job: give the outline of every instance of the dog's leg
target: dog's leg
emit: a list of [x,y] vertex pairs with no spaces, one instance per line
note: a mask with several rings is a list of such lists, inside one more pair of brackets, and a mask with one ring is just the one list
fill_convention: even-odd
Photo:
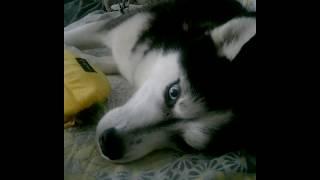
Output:
[[85,59],[89,61],[89,63],[95,66],[100,69],[103,73],[108,74],[119,74],[118,69],[111,55],[109,56],[97,57],[83,52],[80,50],[86,49],[90,49],[104,47],[108,46],[102,40],[106,33],[99,33],[99,29],[101,25],[105,24],[105,21],[97,21],[86,24],[80,26],[64,32],[64,40],[65,48],[76,54],[80,57]]
[[66,46],[66,44],[64,48],[75,54],[79,57],[87,60],[89,63],[98,68],[104,73],[108,75],[115,74],[119,74],[119,72],[116,64],[111,55],[109,56],[105,56],[99,57],[88,54],[83,52],[75,47],[71,46]]
[[102,47],[106,47],[102,40],[102,38],[104,34],[98,32],[101,25],[105,24],[105,21],[96,21],[94,22],[88,23],[66,31],[64,33],[64,44],[65,44],[69,46],[74,46],[80,49],[90,49]]

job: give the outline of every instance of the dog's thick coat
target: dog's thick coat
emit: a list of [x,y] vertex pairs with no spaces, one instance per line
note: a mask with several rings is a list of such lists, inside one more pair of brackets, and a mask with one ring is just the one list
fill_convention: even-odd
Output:
[[[154,150],[164,148],[173,148],[181,150],[199,150],[203,151],[209,149],[213,153],[221,153],[249,146],[253,149],[252,143],[247,129],[252,127],[255,122],[250,116],[250,93],[252,89],[251,75],[248,67],[256,58],[255,54],[256,42],[256,18],[255,14],[244,9],[238,2],[229,0],[215,0],[210,4],[205,4],[210,1],[200,1],[202,9],[195,9],[192,2],[187,0],[178,0],[174,1],[164,1],[148,8],[136,11],[117,20],[106,22],[103,19],[70,31],[65,32],[65,44],[72,45],[82,48],[89,48],[99,46],[108,46],[112,51],[113,59],[120,73],[136,88],[136,92],[123,106],[113,109],[102,118],[97,127],[97,140],[103,157],[114,162],[128,162],[142,157]],[[111,24],[113,24],[113,28],[105,28]],[[100,62],[103,70],[104,65]]]

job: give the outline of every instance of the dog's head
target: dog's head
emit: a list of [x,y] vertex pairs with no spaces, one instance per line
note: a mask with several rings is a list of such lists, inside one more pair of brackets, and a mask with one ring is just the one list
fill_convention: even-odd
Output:
[[[103,157],[116,162],[126,162],[138,159],[155,150],[164,148],[204,150],[219,128],[231,121],[234,114],[233,109],[237,99],[236,86],[238,78],[238,58],[248,42],[255,38],[256,30],[256,18],[243,16],[231,18],[222,23],[214,23],[206,29],[193,29],[192,21],[181,21],[181,24],[173,23],[168,32],[156,30],[162,25],[156,21],[161,21],[160,15],[145,33],[154,35],[150,44],[148,37],[141,36],[141,43],[149,42],[148,46],[152,48],[143,58],[152,59],[152,64],[147,65],[142,71],[148,71],[141,85],[127,103],[120,107],[113,109],[102,118],[97,127],[97,140]],[[171,31],[176,28],[180,30]]]

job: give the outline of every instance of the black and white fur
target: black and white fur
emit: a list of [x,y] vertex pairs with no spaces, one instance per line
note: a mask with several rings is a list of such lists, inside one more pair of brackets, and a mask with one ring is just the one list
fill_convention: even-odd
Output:
[[[251,89],[250,74],[246,66],[255,61],[256,33],[256,18],[255,13],[247,12],[237,1],[223,0],[213,0],[211,5],[205,1],[196,1],[203,6],[195,7],[191,1],[185,0],[165,1],[110,22],[102,19],[69,31],[65,32],[65,44],[75,46],[82,49],[103,46],[109,47],[112,51],[112,57],[120,73],[136,88],[136,92],[123,106],[113,109],[102,118],[97,127],[97,141],[103,157],[111,161],[121,163],[136,160],[155,150],[165,148],[172,148],[182,150],[203,151],[208,150],[213,153],[221,153],[242,148],[251,145],[250,135],[247,130],[255,122],[249,117],[251,104],[247,103]],[[110,63],[110,57],[98,63],[102,69],[107,69],[106,64]],[[112,22],[115,27],[106,29]],[[105,74],[115,70],[108,69]]]

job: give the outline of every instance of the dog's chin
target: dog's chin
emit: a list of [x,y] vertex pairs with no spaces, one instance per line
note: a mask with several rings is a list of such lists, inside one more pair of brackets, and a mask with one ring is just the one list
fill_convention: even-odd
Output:
[[107,157],[101,153],[100,153],[103,158],[108,161],[115,164],[120,164],[129,163],[136,160],[137,159],[124,158],[117,160],[112,160]]
[[134,162],[142,159],[148,155],[148,154],[141,156],[136,157],[124,156],[123,158],[115,160],[112,160],[110,159],[102,153],[100,151],[101,156],[106,160],[109,162],[116,164],[122,164]]
[[129,163],[143,158],[148,154],[144,155],[137,156],[135,157],[126,155],[120,159],[114,160],[109,159],[108,157],[103,154],[100,148],[99,147],[99,152],[102,158],[108,161],[109,162],[117,164],[120,164]]

